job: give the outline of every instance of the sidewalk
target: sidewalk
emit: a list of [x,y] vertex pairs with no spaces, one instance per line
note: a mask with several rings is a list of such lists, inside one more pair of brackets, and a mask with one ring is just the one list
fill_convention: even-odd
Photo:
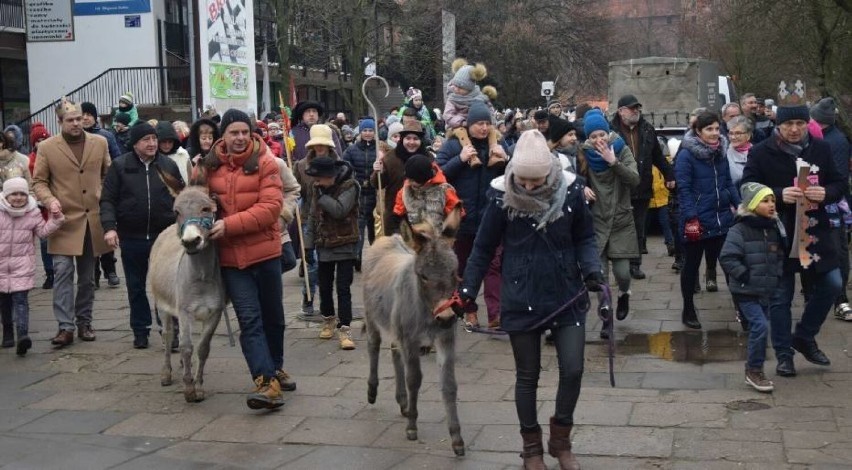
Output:
[[[366,403],[367,352],[359,321],[354,323],[356,351],[340,351],[335,340],[317,340],[318,326],[298,321],[300,279],[293,270],[285,276],[285,309],[287,317],[285,367],[298,383],[298,391],[285,394],[286,406],[274,412],[255,412],[246,408],[244,395],[252,386],[239,346],[230,348],[223,321],[214,340],[205,375],[206,401],[186,404],[178,374],[179,358],[173,354],[175,385],[161,388],[158,378],[164,355],[156,332],[149,350],[133,350],[125,288],[109,289],[103,281],[95,305],[96,341],[53,350],[48,341],[55,333],[50,292],[35,288],[30,294],[33,348],[25,358],[16,357],[13,349],[0,350],[0,469],[181,469],[272,468],[299,469],[486,469],[519,468],[521,444],[513,400],[514,364],[508,341],[459,331],[457,345],[460,418],[467,456],[455,458],[450,447],[433,354],[424,358],[418,441],[408,442],[393,394],[392,366],[387,344],[381,356],[379,394],[376,405]],[[606,346],[598,337],[600,322],[591,314],[588,326],[584,386],[576,414],[574,448],[584,469],[712,469],[852,468],[852,362],[848,348],[852,325],[829,317],[818,340],[833,365],[824,369],[796,357],[798,378],[775,377],[772,351],[765,369],[777,387],[772,395],[759,394],[744,384],[745,336],[736,322],[720,271],[718,293],[703,292],[695,297],[704,331],[687,331],[681,326],[679,282],[660,238],[651,238],[643,266],[648,278],[634,283],[630,318],[617,324],[616,388],[609,388]],[[541,423],[546,423],[553,410],[558,371],[553,349],[545,346],[539,394]],[[355,274],[355,310],[362,311],[360,275]],[[544,457],[550,468],[558,468],[555,459]]]

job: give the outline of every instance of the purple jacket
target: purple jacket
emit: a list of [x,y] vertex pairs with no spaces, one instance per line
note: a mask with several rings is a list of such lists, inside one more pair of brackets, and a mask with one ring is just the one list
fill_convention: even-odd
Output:
[[[295,142],[295,147],[292,156],[293,162],[299,161],[305,157],[307,153],[307,150],[305,146],[310,139],[309,127],[302,122],[299,123],[291,129],[291,134]],[[336,148],[332,151],[337,155],[337,159],[341,158],[344,149],[341,144],[340,138],[337,132],[332,132],[332,137]]]
[[0,201],[0,293],[27,291],[33,288],[35,273],[35,259],[34,236],[45,238],[57,230],[61,224],[61,220],[51,218],[47,222],[43,219],[34,198],[30,197],[27,211],[19,216],[14,216],[7,212],[8,204],[4,201]]

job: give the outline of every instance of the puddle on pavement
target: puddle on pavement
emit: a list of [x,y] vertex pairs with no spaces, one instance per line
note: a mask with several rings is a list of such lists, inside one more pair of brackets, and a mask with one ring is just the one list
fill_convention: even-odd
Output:
[[700,365],[708,363],[746,360],[748,335],[729,330],[703,330],[701,331],[666,331],[653,334],[628,334],[623,342],[619,342],[617,349],[618,355],[626,355],[649,354],[662,359],[675,362],[685,362]]

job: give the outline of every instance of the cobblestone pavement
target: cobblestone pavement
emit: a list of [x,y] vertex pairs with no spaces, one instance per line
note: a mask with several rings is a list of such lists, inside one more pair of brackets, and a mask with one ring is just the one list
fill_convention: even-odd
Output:
[[[26,358],[17,358],[12,349],[0,350],[0,468],[125,469],[175,468],[398,469],[435,468],[482,469],[518,468],[520,441],[513,402],[513,361],[508,341],[460,332],[458,342],[459,413],[468,455],[456,459],[450,448],[433,355],[425,358],[418,441],[407,441],[392,389],[390,354],[385,349],[381,358],[379,398],[375,406],[366,403],[367,345],[356,321],[356,351],[338,351],[336,342],[317,339],[318,327],[297,320],[300,280],[293,271],[285,276],[286,333],[285,366],[298,382],[298,391],[286,394],[287,405],[274,412],[254,412],[245,407],[244,395],[252,386],[239,347],[229,347],[223,322],[214,340],[205,382],[208,399],[196,404],[184,403],[180,379],[167,388],[158,384],[163,352],[155,333],[149,350],[132,350],[125,288],[98,290],[94,313],[98,340],[54,351],[48,342],[56,327],[51,308],[51,293],[37,288],[31,294],[33,349]],[[644,266],[648,279],[634,282],[630,318],[615,325],[620,349],[615,362],[617,388],[608,386],[606,349],[598,337],[596,319],[588,325],[584,386],[576,414],[574,445],[584,469],[638,468],[707,469],[852,468],[852,367],[848,347],[852,325],[828,318],[818,340],[833,364],[824,369],[797,358],[798,378],[776,378],[771,351],[765,368],[777,387],[772,395],[758,394],[743,383],[744,336],[734,318],[727,290],[697,295],[703,332],[685,332],[679,321],[681,302],[677,280],[660,239],[652,237]],[[545,423],[553,410],[557,369],[553,348],[546,348],[539,394],[541,422]],[[356,274],[355,307],[361,308],[360,276]],[[553,468],[557,462],[546,455],[546,462]]]

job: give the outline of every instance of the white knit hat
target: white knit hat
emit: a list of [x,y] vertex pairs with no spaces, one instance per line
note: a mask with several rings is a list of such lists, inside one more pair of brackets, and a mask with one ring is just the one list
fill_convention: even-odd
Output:
[[532,179],[543,178],[550,174],[553,164],[554,157],[550,151],[545,138],[539,131],[534,129],[523,132],[515,145],[515,149],[509,164],[515,177],[519,177]]
[[16,193],[20,193],[29,194],[29,186],[27,181],[22,177],[14,177],[8,179],[3,183],[2,187],[2,191],[3,197]]

